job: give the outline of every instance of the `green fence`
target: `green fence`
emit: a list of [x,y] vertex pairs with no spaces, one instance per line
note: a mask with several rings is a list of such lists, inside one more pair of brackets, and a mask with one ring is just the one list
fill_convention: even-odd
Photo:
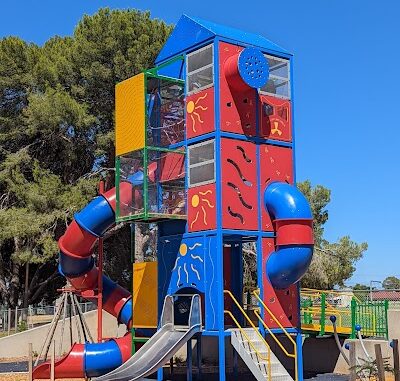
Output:
[[[301,298],[301,321],[303,330],[318,332],[318,335],[325,335],[333,332],[333,327],[329,317],[335,314],[336,320],[337,330],[339,334],[346,335],[355,338],[357,333],[356,329],[357,325],[361,326],[361,332],[363,336],[388,339],[388,316],[389,301],[363,301],[354,297],[346,303],[338,303],[338,299],[333,299],[328,290],[326,293],[324,291],[314,292],[302,293]],[[339,294],[336,291],[335,295]]]
[[388,339],[388,310],[389,304],[387,300],[381,301],[375,301],[357,302],[354,298],[351,303],[352,319],[352,332],[351,337],[356,338],[356,325],[360,325],[363,336],[368,336]]

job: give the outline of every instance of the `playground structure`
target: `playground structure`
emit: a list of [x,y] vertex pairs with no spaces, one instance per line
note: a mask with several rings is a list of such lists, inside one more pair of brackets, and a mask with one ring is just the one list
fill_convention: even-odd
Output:
[[357,335],[357,327],[360,327],[362,336],[388,339],[388,300],[378,301],[362,300],[351,292],[339,291],[326,291],[301,288],[301,323],[302,331],[306,333],[315,333],[321,336],[334,333],[334,328],[330,317],[335,316],[337,334],[355,339]]
[[[137,380],[156,372],[158,379],[163,380],[163,365],[187,342],[189,353],[194,336],[199,342],[206,336],[214,338],[218,347],[219,380],[226,380],[226,336],[257,380],[303,380],[299,281],[311,263],[313,248],[312,214],[306,199],[295,186],[293,112],[292,55],[265,38],[183,15],[157,58],[155,67],[122,82],[116,86],[116,187],[101,194],[80,211],[59,241],[59,270],[68,279],[71,291],[92,300],[127,326],[129,333],[121,338],[105,340],[100,336],[97,343],[74,344],[69,353],[55,363],[56,378],[95,377],[99,380]],[[102,237],[116,222],[132,224],[138,222],[156,223],[158,227],[157,263],[133,263],[133,295],[102,274]],[[255,243],[257,262],[257,288],[252,294],[260,307],[255,311],[256,323],[243,309],[243,244]],[[291,359],[294,370],[290,375],[271,348],[269,341],[276,343],[284,355]],[[42,363],[34,369],[34,379],[49,378],[50,364]],[[97,266],[92,255],[97,242],[100,254]],[[290,343],[291,350],[282,345],[282,337]],[[146,343],[136,351],[137,341]],[[191,370],[191,355],[187,366]]]

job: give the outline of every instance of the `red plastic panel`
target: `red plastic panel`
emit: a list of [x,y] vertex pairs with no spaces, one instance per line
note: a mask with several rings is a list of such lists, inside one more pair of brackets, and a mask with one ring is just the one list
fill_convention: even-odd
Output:
[[166,182],[184,177],[185,171],[185,165],[184,167],[185,159],[185,155],[177,153],[167,153],[162,155],[160,162],[159,179],[160,182]]
[[262,229],[266,231],[274,231],[272,224],[271,219],[266,210],[264,204],[263,192],[270,183],[274,181],[279,181],[286,182],[293,185],[293,162],[292,149],[287,147],[281,147],[266,144],[260,146],[260,161],[261,183],[261,189],[262,195],[261,199]]
[[250,142],[223,138],[221,145],[222,149],[221,151],[222,157],[221,161],[222,171],[222,197],[223,205],[222,210],[223,228],[234,229],[257,230],[258,226],[257,221],[257,186],[256,145]]
[[187,204],[188,216],[188,232],[207,230],[216,228],[216,187],[214,183],[191,188],[188,189],[188,200]]
[[220,42],[219,49],[219,62],[220,76],[219,80],[220,86],[220,124],[221,130],[235,133],[244,134],[250,136],[256,136],[256,90],[249,87],[249,89],[245,91],[239,91],[230,87],[225,77],[225,70],[224,65],[227,59],[232,56],[243,50],[243,47],[222,42]]
[[214,88],[209,88],[198,93],[191,95],[186,98],[186,118],[187,138],[191,138],[197,136],[211,132],[215,130],[214,113]]
[[[297,327],[299,323],[298,299],[299,297],[297,285],[292,285],[288,288],[283,290],[275,290],[270,283],[266,274],[266,266],[267,260],[274,250],[275,248],[273,238],[263,238],[262,243],[263,282],[263,300],[264,302],[281,324],[285,328]],[[273,319],[267,312],[265,312],[264,321],[271,328],[279,328],[278,324]]]
[[270,96],[260,95],[259,100],[260,104],[259,108],[260,112],[260,136],[265,138],[290,142],[292,138],[291,105],[290,101]]

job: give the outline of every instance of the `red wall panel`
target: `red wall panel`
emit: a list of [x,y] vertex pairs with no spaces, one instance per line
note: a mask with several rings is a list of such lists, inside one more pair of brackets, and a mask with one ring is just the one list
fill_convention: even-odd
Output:
[[260,105],[259,109],[260,111],[259,115],[260,125],[260,136],[265,138],[290,142],[292,138],[291,105],[290,101],[270,96],[262,95],[259,98]]
[[191,95],[186,98],[186,120],[187,138],[191,138],[197,136],[211,132],[215,130],[214,113],[214,88],[210,88]]
[[[298,298],[298,285],[292,285],[288,288],[283,290],[275,290],[272,286],[268,279],[266,269],[266,264],[269,257],[275,249],[274,244],[274,238],[263,238],[262,243],[263,282],[263,300],[264,302],[281,324],[285,328],[297,327],[299,323]],[[276,323],[266,311],[264,319],[267,325],[271,328],[280,328]]]
[[188,230],[189,232],[213,229],[216,228],[216,187],[214,183],[191,188],[188,189],[188,200],[187,204],[188,216]]
[[257,230],[258,226],[257,221],[257,184],[256,145],[250,142],[223,138],[221,144],[222,148],[221,152],[222,178],[222,201],[223,205],[222,210],[223,228],[234,229]]

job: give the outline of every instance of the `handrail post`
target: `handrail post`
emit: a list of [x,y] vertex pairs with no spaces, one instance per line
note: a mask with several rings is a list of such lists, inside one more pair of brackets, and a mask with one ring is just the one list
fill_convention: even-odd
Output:
[[326,301],[326,295],[325,293],[321,293],[321,307],[320,326],[320,334],[321,336],[325,334],[325,320],[326,310],[325,312],[326,306],[325,307]]

